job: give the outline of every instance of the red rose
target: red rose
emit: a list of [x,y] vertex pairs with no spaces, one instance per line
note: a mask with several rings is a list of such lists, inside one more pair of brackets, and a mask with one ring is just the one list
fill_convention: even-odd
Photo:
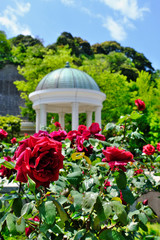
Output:
[[43,130],[39,130],[39,132],[34,134],[33,136],[36,137],[49,136],[49,133],[48,132]]
[[105,136],[101,134],[98,134],[98,133],[94,135],[96,139],[98,139],[102,141],[105,141]]
[[61,124],[59,122],[55,122],[54,124],[56,127],[61,128]]
[[5,130],[1,129],[0,130],[0,139],[2,140],[8,136],[8,134]]
[[106,180],[105,180],[104,184],[104,188],[106,191],[107,187],[111,186],[111,185],[110,181]]
[[76,139],[77,135],[81,135],[79,131],[75,130],[73,130],[69,132],[68,133],[66,137],[67,138],[72,142]]
[[51,132],[49,136],[55,140],[57,141],[61,141],[65,139],[67,135],[67,132],[63,130],[58,129],[60,130],[52,132]]
[[[2,165],[1,164],[0,171],[0,176],[5,177],[6,177],[8,180],[10,176],[14,174],[13,173],[17,172],[14,170],[16,169],[10,169]],[[4,157],[5,160],[9,162],[10,162],[13,160],[9,157],[11,156],[6,156],[8,157]]]
[[143,146],[143,153],[145,153],[147,155],[153,155],[155,151],[155,147],[150,144],[146,144],[148,145]]
[[95,134],[100,132],[101,130],[98,123],[92,123],[90,127],[89,128],[89,132],[90,130],[91,134]]
[[14,144],[18,141],[17,140],[15,137],[11,139],[11,143]]
[[84,125],[80,125],[78,126],[78,130],[81,134],[82,133],[87,130],[87,127]]
[[[32,223],[32,226],[26,227],[25,229],[25,233],[27,237],[31,234],[30,233],[34,231],[36,227],[36,224]],[[28,220],[33,220],[31,221],[39,222],[40,220],[38,216],[37,216],[33,218],[29,218]]]
[[139,169],[135,171],[134,174],[135,175],[137,175],[143,173],[143,170],[141,169]]
[[122,165],[123,169],[124,171],[124,169],[123,165],[124,166],[129,162],[133,162],[134,160],[133,161],[133,156],[131,152],[123,150],[121,150],[115,147],[107,147],[106,150],[103,150],[103,154],[105,155],[105,158],[101,160],[104,162],[107,162],[112,170],[114,170],[112,169],[116,166],[118,166],[120,169]]
[[157,151],[160,152],[160,143],[157,143]]
[[17,149],[13,158],[17,160],[15,168],[17,171],[17,176],[16,180],[22,182],[27,182],[28,180],[28,176],[36,183],[36,187],[43,186],[44,186],[48,187],[50,182],[55,181],[57,181],[59,176],[59,170],[64,167],[63,166],[63,160],[64,156],[61,154],[62,144],[59,142],[52,139],[47,136],[38,137],[32,136],[28,137],[30,138],[20,141],[20,145]]
[[145,104],[142,100],[138,99],[136,101],[135,99],[135,104],[138,108],[139,111],[143,111],[145,108]]

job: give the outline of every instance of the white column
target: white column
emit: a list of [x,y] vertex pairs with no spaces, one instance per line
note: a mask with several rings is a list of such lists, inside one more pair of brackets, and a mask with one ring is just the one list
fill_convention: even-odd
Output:
[[38,108],[36,111],[36,131],[37,133],[40,129],[40,110]]
[[72,130],[77,130],[78,129],[79,121],[79,113],[78,104],[79,103],[75,102],[73,103],[72,104]]
[[101,127],[101,111],[102,107],[101,106],[97,106],[99,107],[96,107],[95,116],[95,122],[99,123],[100,129]]
[[46,108],[45,104],[41,104],[40,107],[40,129],[44,129],[42,128],[46,127]]
[[93,112],[89,111],[87,113],[86,111],[87,119],[87,128],[91,126],[90,125],[92,124],[92,113]]
[[65,127],[65,118],[64,120],[65,113],[59,113],[59,122],[61,125],[62,129],[66,128]]

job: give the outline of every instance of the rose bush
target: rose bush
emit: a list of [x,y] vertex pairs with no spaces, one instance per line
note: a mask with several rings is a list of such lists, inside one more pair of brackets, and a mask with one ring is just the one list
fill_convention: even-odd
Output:
[[[0,229],[2,236],[6,229],[16,238],[17,234],[22,234],[22,239],[32,239],[81,240],[85,239],[102,240],[106,239],[113,240],[128,240],[143,239],[139,228],[147,232],[146,222],[155,216],[148,204],[147,200],[144,202],[138,202],[134,210],[132,206],[136,199],[143,194],[154,189],[154,191],[160,191],[160,184],[153,179],[150,173],[159,176],[159,167],[160,157],[157,149],[152,155],[143,154],[143,146],[147,145],[144,140],[144,136],[138,131],[137,126],[135,130],[131,132],[131,128],[135,126],[135,119],[139,117],[139,112],[124,116],[117,125],[113,124],[108,124],[105,128],[104,134],[100,133],[101,129],[97,123],[93,123],[88,129],[85,125],[80,125],[77,130],[66,133],[63,129],[49,132],[45,131],[40,131],[32,136],[27,136],[17,144],[12,144],[3,147],[3,155],[8,154],[10,161],[6,161],[4,157],[0,159],[1,169],[5,168],[12,171],[12,175],[8,175],[8,181],[12,181],[19,185],[19,189],[11,194],[6,194],[2,193],[0,196]],[[2,181],[5,183],[4,175]],[[134,124],[131,123],[134,118]],[[138,143],[141,142],[142,146]]]

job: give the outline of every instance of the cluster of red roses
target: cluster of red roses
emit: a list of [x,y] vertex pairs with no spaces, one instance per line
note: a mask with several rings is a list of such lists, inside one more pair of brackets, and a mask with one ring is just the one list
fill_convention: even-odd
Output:
[[[154,146],[150,144],[146,144],[148,145],[143,146],[143,151],[142,149],[143,153],[145,153],[147,155],[153,155],[154,154],[156,150]],[[160,143],[157,143],[157,151],[160,152]]]

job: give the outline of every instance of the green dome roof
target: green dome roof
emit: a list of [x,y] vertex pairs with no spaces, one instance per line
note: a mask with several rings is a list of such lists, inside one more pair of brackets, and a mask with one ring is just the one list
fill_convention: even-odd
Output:
[[71,88],[75,88],[88,89],[93,90],[100,91],[100,90],[97,84],[92,77],[91,77],[86,73],[82,71],[75,69],[69,67],[69,63],[66,63],[66,67],[64,68],[58,69],[49,73],[41,80],[37,86],[36,91],[40,90],[49,89]]

